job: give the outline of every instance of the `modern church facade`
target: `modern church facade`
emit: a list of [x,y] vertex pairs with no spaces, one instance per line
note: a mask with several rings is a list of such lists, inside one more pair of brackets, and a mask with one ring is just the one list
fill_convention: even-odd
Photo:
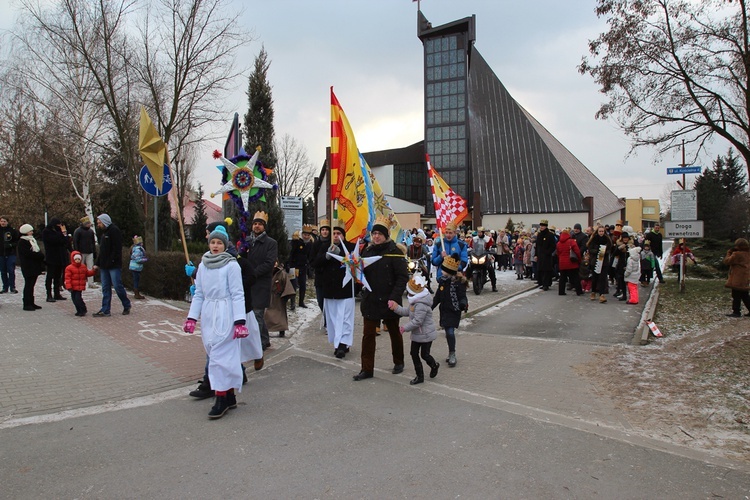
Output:
[[[424,154],[429,154],[433,165],[449,185],[469,203],[471,217],[463,222],[474,227],[481,225],[493,229],[504,228],[509,219],[528,228],[545,218],[555,227],[571,227],[576,223],[592,225],[596,220],[609,225],[624,217],[625,201],[616,196],[546,129],[512,97],[475,47],[475,16],[469,17],[436,27],[431,26],[420,10],[418,14],[418,35],[424,46],[424,141],[402,148],[362,153],[398,215],[403,213],[411,222],[418,214],[421,226],[434,224],[434,213]],[[328,216],[328,164],[326,160],[316,181],[315,190],[319,219]],[[414,227],[403,220],[401,226]]]

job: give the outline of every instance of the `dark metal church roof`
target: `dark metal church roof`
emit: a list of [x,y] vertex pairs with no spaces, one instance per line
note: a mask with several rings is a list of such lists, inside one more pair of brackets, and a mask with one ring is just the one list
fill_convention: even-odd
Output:
[[593,217],[597,219],[623,209],[625,204],[613,193],[527,111],[514,100],[478,51],[472,46],[468,79],[470,143],[474,190],[481,192],[481,213],[559,213],[588,211],[583,201],[585,197],[594,197]]

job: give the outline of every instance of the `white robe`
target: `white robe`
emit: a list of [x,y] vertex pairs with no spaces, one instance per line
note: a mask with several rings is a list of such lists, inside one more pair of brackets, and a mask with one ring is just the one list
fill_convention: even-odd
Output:
[[240,267],[236,261],[230,261],[221,268],[209,269],[204,265],[199,265],[196,277],[196,289],[188,317],[201,320],[201,333],[204,347],[209,358],[208,372],[211,388],[216,391],[226,391],[232,389],[241,391],[243,375],[241,366],[242,356],[241,339],[233,339],[235,321],[246,320],[244,297]]
[[337,349],[340,343],[350,347],[353,345],[354,318],[355,312],[355,300],[353,297],[344,299],[324,299],[324,309],[328,339]]

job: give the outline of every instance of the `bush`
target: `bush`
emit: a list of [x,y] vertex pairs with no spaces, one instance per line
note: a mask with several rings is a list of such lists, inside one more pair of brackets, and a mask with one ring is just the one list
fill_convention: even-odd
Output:
[[[149,260],[144,264],[144,268],[141,273],[139,290],[153,297],[174,300],[184,300],[192,281],[186,276],[184,268],[185,264],[184,252],[159,252],[155,253],[148,253]],[[129,268],[129,250],[124,248],[122,280],[126,287],[132,289],[132,274]],[[203,252],[189,255],[193,263],[199,263]]]

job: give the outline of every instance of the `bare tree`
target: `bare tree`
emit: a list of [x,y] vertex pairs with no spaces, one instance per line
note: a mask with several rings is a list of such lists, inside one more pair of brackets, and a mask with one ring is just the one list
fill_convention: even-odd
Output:
[[683,139],[694,146],[693,161],[715,135],[724,138],[741,154],[750,170],[750,100],[747,95],[750,84],[750,29],[746,0],[704,0],[697,2],[690,0],[597,0],[596,13],[607,20],[609,30],[588,44],[592,59],[583,59],[578,71],[592,76],[609,100],[600,107],[596,117],[604,119],[614,117],[632,141],[633,149],[643,146],[655,146],[660,153],[679,148]]
[[[204,139],[197,131],[207,125],[222,120],[225,115],[222,98],[236,86],[243,69],[235,70],[235,57],[238,49],[252,41],[248,33],[241,28],[237,13],[225,14],[232,10],[227,0],[159,0],[154,11],[149,10],[141,27],[142,54],[137,66],[138,74],[146,86],[150,101],[148,107],[152,108],[157,126],[170,150],[171,159],[182,171],[178,177],[187,181],[186,168],[195,164],[182,156],[185,148]],[[177,199],[181,213],[183,209],[184,192]],[[183,190],[187,183],[182,182]]]
[[296,196],[305,198],[313,192],[314,168],[307,155],[306,149],[294,138],[286,134],[278,141],[274,141],[274,149],[276,153],[277,161],[274,171],[279,189],[279,196]]

